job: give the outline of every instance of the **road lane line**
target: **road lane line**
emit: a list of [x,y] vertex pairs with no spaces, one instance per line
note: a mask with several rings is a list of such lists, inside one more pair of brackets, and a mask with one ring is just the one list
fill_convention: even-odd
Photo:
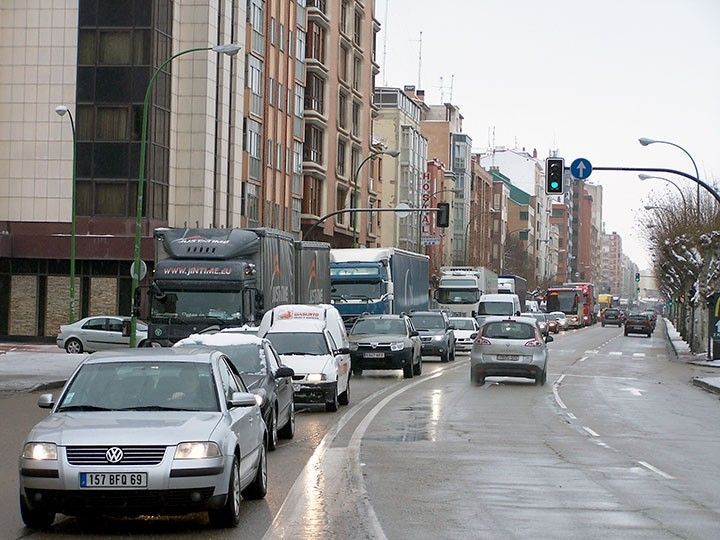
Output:
[[586,426],[583,426],[583,430],[584,430],[589,434],[594,437],[599,437],[599,434],[594,431],[590,428]]
[[567,409],[567,407],[562,400],[559,395],[558,390],[558,386],[565,376],[565,374],[563,374],[553,385],[552,389],[555,400],[558,405],[561,409]]
[[577,419],[577,418],[573,413],[569,412],[566,413],[569,418],[573,420]]
[[[464,363],[456,366],[441,368],[432,374],[409,385],[403,380],[374,392],[347,411],[328,431],[318,445],[291,487],[268,529],[263,536],[263,540],[286,539],[295,538],[306,530],[305,525],[309,522],[317,522],[319,511],[314,505],[323,509],[330,505],[317,501],[324,496],[323,484],[327,481],[325,470],[332,465],[338,475],[351,458],[355,463],[355,476],[361,480],[357,486],[357,491],[364,495],[364,506],[370,505],[365,489],[358,455],[339,455],[342,449],[332,449],[331,445],[342,430],[358,412],[374,399],[400,385],[406,385],[390,395],[394,396],[418,384],[438,377],[446,372],[468,367]],[[386,539],[372,508],[370,507],[371,512],[368,516],[377,535],[372,538]],[[361,504],[358,500],[353,502]]]
[[666,479],[675,479],[673,476],[663,471],[644,461],[640,461],[636,462],[638,463],[642,466]]
[[580,362],[584,362],[589,357],[585,356],[583,357],[582,357],[577,361]]
[[609,352],[609,355],[612,356],[622,356],[623,354],[622,352],[612,351],[614,352]]
[[597,350],[587,350],[586,349],[585,354],[598,354],[599,351]]
[[633,353],[633,357],[644,357],[647,355],[644,353]]

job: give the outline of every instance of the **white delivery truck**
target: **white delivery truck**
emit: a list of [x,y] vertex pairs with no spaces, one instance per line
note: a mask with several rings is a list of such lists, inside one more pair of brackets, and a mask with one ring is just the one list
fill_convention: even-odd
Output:
[[484,267],[441,267],[441,275],[434,296],[439,308],[445,310],[452,316],[473,317],[477,314],[481,295],[497,293],[498,275]]
[[294,370],[293,383],[295,404],[324,404],[327,412],[336,411],[339,404],[345,405],[349,404],[350,391],[349,384],[351,362],[350,357],[350,350],[345,327],[339,312],[334,306],[327,304],[311,305],[290,304],[277,306],[265,313],[258,329],[258,336],[268,338],[282,359],[283,364]]
[[482,295],[479,302],[478,313],[475,318],[481,326],[487,317],[494,316],[513,316],[520,315],[521,311],[521,305],[517,294],[512,294],[500,293],[498,294],[492,294]]

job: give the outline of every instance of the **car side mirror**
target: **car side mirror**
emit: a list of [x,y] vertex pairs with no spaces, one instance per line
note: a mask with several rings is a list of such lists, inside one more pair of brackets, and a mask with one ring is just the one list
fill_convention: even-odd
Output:
[[454,330],[456,329],[455,325],[451,324],[448,327],[449,330]]
[[343,347],[333,351],[333,355],[341,355],[350,354],[350,349],[346,347]]
[[547,343],[555,341],[554,340],[554,339],[551,335],[547,335],[545,338],[545,342]]
[[516,311],[515,314],[515,316],[520,316],[521,314],[521,312],[520,311]]
[[275,373],[275,377],[278,378],[286,378],[293,377],[295,373],[293,369],[289,367],[285,366],[280,366],[278,370]]
[[409,336],[412,337],[417,337],[419,336],[419,332],[417,330],[413,330],[409,332]]
[[51,393],[43,394],[38,398],[37,404],[39,408],[49,409],[53,407],[55,403],[53,397]]
[[255,394],[244,392],[234,392],[231,399],[227,401],[227,407],[229,408],[244,407],[242,408],[258,405],[258,402]]
[[473,340],[477,338],[478,334],[477,332],[470,334],[470,339],[474,339]]

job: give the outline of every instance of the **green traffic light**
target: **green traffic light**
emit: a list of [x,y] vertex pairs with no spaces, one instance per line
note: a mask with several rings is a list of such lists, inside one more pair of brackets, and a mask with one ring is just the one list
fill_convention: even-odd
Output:
[[558,189],[559,185],[559,183],[554,181],[550,183],[552,189]]

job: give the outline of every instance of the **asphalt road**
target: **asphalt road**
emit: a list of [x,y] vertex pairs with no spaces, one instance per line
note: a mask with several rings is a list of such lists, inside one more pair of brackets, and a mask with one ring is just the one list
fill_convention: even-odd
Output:
[[651,340],[640,336],[624,337],[620,329],[595,327],[559,335],[552,344],[548,383],[541,388],[524,379],[489,378],[481,388],[470,384],[467,356],[447,365],[427,361],[423,375],[408,382],[396,372],[374,372],[352,380],[352,404],[336,413],[306,411],[298,415],[297,437],[270,454],[268,499],[244,503],[240,529],[225,531],[211,530],[202,514],[179,519],[151,518],[82,523],[72,518],[59,519],[49,533],[31,533],[22,527],[17,508],[17,456],[23,436],[46,413],[35,406],[37,395],[22,394],[0,399],[0,474],[7,496],[0,500],[0,538],[105,538],[109,536],[152,538],[206,537],[211,538],[578,538],[720,538],[720,467],[720,427],[717,397],[691,386],[688,365],[668,361],[660,325]]

